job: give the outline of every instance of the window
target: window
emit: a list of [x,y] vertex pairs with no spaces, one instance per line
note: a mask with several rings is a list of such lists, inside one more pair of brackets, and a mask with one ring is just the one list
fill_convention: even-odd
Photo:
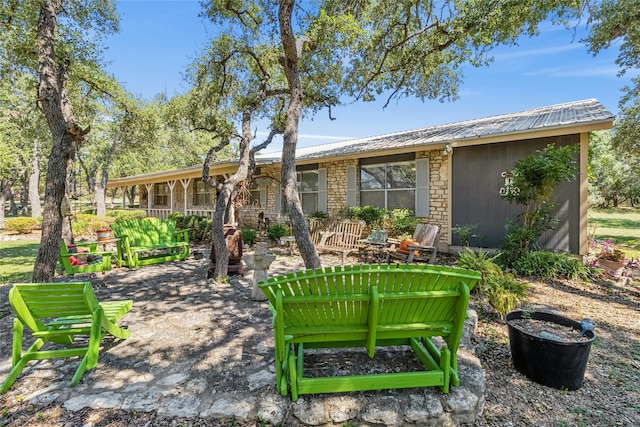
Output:
[[416,200],[416,161],[404,161],[402,162],[386,163],[366,165],[361,165],[360,170],[360,205],[365,206],[369,205],[388,209],[407,208],[415,212]]
[[264,178],[259,178],[251,181],[251,183],[248,189],[250,196],[249,204],[253,206],[263,206],[266,202],[266,184]]
[[193,206],[208,206],[212,204],[213,188],[208,184],[203,181],[202,178],[193,180]]
[[303,211],[306,214],[314,213],[318,211],[318,201],[319,181],[317,169],[312,171],[302,171],[297,173],[297,184],[299,196],[302,205]]
[[168,206],[169,201],[170,190],[167,183],[155,183],[153,193],[154,205]]

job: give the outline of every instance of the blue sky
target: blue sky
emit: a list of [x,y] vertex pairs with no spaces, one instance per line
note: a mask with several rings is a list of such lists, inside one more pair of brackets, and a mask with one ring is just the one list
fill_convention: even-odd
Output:
[[[421,101],[414,99],[402,98],[383,109],[384,99],[371,103],[363,103],[335,108],[331,114],[338,120],[330,121],[326,111],[301,122],[299,146],[314,145],[352,138],[369,136],[488,116],[595,97],[616,115],[621,87],[628,83],[630,76],[618,77],[618,68],[614,61],[618,52],[615,45],[595,57],[588,53],[586,47],[579,43],[580,35],[550,24],[543,24],[540,37],[520,39],[518,46],[501,48],[494,51],[495,60],[490,66],[481,68],[465,67],[459,100],[453,102]],[[118,0],[117,5],[121,18],[121,32],[107,40],[106,59],[111,62],[107,69],[131,92],[148,99],[164,91],[170,96],[188,90],[182,76],[185,68],[205,45],[212,32],[212,25],[198,17],[200,6],[196,0]],[[258,128],[258,137],[268,130]],[[266,151],[280,148],[275,144]]]

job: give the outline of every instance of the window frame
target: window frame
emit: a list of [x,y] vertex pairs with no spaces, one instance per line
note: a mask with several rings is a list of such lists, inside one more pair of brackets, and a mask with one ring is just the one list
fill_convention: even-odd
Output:
[[[214,188],[210,185],[205,182],[202,178],[195,178],[192,183],[192,206],[211,206],[213,202]],[[198,192],[198,187],[201,183],[203,187],[204,192]],[[202,203],[198,203],[200,198],[202,198]]]
[[[360,205],[363,205],[362,201],[363,197],[366,193],[382,193],[384,200],[384,206],[377,206],[385,209],[394,209],[398,207],[389,208],[390,193],[412,192],[413,200],[413,205],[410,209],[415,215],[416,209],[416,197],[418,189],[418,175],[416,159],[390,159],[388,160],[380,159],[380,162],[368,162],[365,164],[360,163],[359,172],[359,183],[358,188],[360,192]],[[413,171],[413,186],[407,187],[397,187],[391,188],[389,182],[389,174],[392,167],[402,165],[408,165],[412,167]],[[384,168],[384,181],[381,185],[381,188],[375,188],[363,189],[363,181],[363,169]],[[400,208],[407,208],[407,206],[400,206]]]
[[[170,194],[170,190],[168,182],[159,182],[154,184],[153,191],[153,199],[154,205],[161,206],[168,206]],[[167,191],[160,191],[165,190]]]

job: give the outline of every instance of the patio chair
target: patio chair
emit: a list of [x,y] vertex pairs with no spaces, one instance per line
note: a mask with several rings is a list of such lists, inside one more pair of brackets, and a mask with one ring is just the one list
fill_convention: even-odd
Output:
[[[127,339],[131,333],[115,323],[132,308],[133,301],[129,300],[102,302],[97,301],[90,282],[78,282],[74,283],[33,283],[15,284],[9,293],[9,301],[15,312],[13,327],[12,368],[7,378],[0,386],[0,394],[8,391],[29,361],[53,358],[83,357],[71,381],[71,385],[75,386],[80,380],[84,372],[97,366],[100,343],[107,333],[119,339]],[[24,326],[30,329],[35,341],[23,354],[23,334]],[[88,340],[74,343],[77,335],[88,335]],[[42,349],[47,342],[63,346],[46,347]]]
[[391,260],[405,262],[408,264],[418,262],[426,262],[433,265],[437,252],[437,244],[439,240],[440,232],[439,226],[427,224],[418,224],[412,236],[412,240],[406,241],[400,241],[396,239],[387,239],[392,244],[387,250],[387,263],[391,262]]

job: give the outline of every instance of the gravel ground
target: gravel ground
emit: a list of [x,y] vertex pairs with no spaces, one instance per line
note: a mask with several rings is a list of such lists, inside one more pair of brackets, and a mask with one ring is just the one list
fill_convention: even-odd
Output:
[[[474,296],[471,304],[480,316],[475,352],[482,361],[486,379],[486,404],[482,417],[475,423],[479,426],[640,426],[640,288],[637,280],[626,278],[619,281],[604,280],[591,283],[564,281],[531,281],[524,308],[554,310],[567,317],[577,320],[587,317],[597,321],[596,340],[592,347],[583,386],[577,391],[558,390],[533,383],[517,372],[512,366],[506,325],[484,300]],[[202,419],[164,418],[153,412],[126,412],[118,410],[97,410],[85,409],[75,412],[67,411],[59,405],[35,407],[14,396],[4,395],[0,397],[0,426],[114,426],[210,426],[265,425],[258,420],[254,423],[244,424],[231,420],[216,422]],[[3,301],[0,307],[0,319],[7,316],[6,291],[2,290]],[[3,347],[10,344],[11,335],[3,332],[1,339]],[[450,263],[452,258],[442,254],[438,261],[442,263]],[[634,269],[626,272],[632,277],[640,276]]]

